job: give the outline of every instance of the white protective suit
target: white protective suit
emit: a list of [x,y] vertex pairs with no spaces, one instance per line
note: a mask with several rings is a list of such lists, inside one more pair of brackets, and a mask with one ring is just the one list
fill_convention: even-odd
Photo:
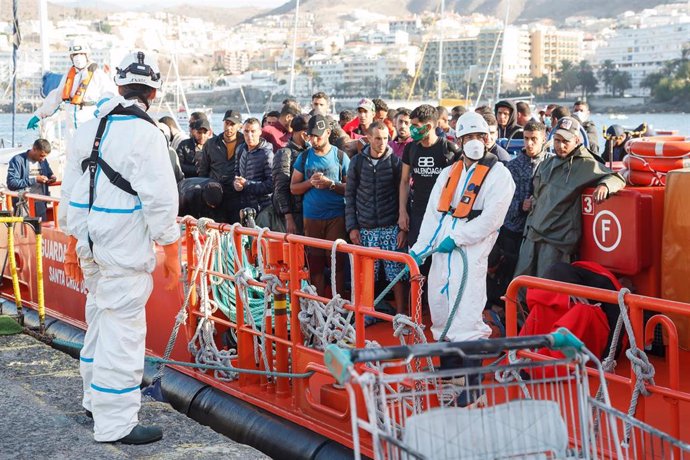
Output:
[[[93,76],[87,87],[83,100],[85,104],[81,106],[73,105],[67,101],[64,103],[66,122],[66,131],[64,135],[65,145],[69,145],[76,129],[87,121],[93,119],[97,104],[104,95],[117,94],[117,90],[112,79],[99,67],[94,71]],[[40,119],[47,118],[54,114],[62,102],[62,96],[69,69],[63,76],[58,86],[47,95],[42,104],[33,114]],[[70,96],[74,96],[82,80],[88,74],[88,63],[87,67],[77,72],[71,89]]]
[[[437,210],[442,191],[448,179],[452,166],[445,168],[435,182],[422,223],[418,239],[410,251],[420,255],[434,249],[448,236],[452,237],[457,248],[450,253],[435,253],[432,257],[432,262],[428,278],[428,297],[432,321],[432,333],[435,340],[439,340],[455,302],[461,282],[464,269],[459,247],[466,249],[468,264],[468,277],[463,297],[445,339],[452,341],[476,340],[489,337],[491,330],[482,320],[482,314],[486,301],[486,282],[488,259],[506,215],[514,193],[515,185],[510,172],[499,161],[489,171],[473,205],[473,210],[482,210],[482,214],[470,221],[453,217],[450,213],[444,215]],[[469,168],[464,168],[451,203],[453,209],[457,206],[477,163],[473,163]]]
[[[80,370],[84,383],[83,407],[93,412],[95,441],[115,441],[127,435],[137,424],[141,398],[140,389],[144,366],[146,329],[145,306],[153,287],[152,275],[156,262],[153,242],[166,246],[179,240],[180,232],[176,221],[178,194],[165,138],[157,127],[135,116],[110,115],[100,145],[100,156],[129,182],[139,196],[129,195],[111,183],[99,168],[96,174],[95,199],[89,214],[89,172],[82,173],[81,162],[90,156],[99,120],[88,121],[77,130],[69,149],[63,182],[59,217],[62,230],[78,239],[77,251],[88,291],[86,309],[87,331],[80,361]],[[99,117],[106,116],[118,103],[127,106],[136,103],[117,96],[104,103],[99,109]],[[93,255],[89,247],[88,236],[93,240]]]

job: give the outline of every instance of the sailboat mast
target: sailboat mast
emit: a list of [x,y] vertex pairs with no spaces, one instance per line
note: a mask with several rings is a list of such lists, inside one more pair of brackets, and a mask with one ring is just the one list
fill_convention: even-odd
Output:
[[295,14],[295,18],[293,34],[292,54],[291,65],[290,79],[289,90],[289,95],[292,96],[294,95],[295,63],[296,59],[296,54],[297,32],[298,22],[299,8],[300,0],[296,0]]
[[441,0],[440,19],[441,26],[440,30],[439,43],[438,68],[437,94],[438,103],[440,104],[440,100],[442,99],[442,81],[443,59],[443,40],[444,36],[443,23],[442,21],[444,16],[445,8],[445,0]]
[[48,23],[47,0],[39,0],[40,24],[40,35],[41,57],[42,74],[45,75],[50,69],[49,52],[48,27]]
[[15,135],[16,113],[16,86],[17,64],[17,55],[20,42],[20,36],[18,24],[18,0],[13,0],[13,53],[12,58],[13,66],[12,89],[12,135],[11,139],[12,143],[12,147],[15,147]]
[[[500,98],[502,78],[502,74],[504,61],[504,56],[505,46],[501,46],[501,52],[499,66],[497,83],[496,84],[496,92],[495,99],[498,101]],[[505,39],[510,9],[510,0],[508,0],[505,15],[503,29],[503,39],[505,44]]]

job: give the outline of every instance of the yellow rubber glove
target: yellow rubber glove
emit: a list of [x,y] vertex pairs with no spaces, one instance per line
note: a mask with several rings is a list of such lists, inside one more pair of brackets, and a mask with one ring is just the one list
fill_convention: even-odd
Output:
[[77,240],[75,237],[69,235],[68,240],[67,249],[65,253],[64,262],[64,268],[66,276],[78,283],[83,280],[83,275],[76,252]]
[[179,240],[170,244],[162,246],[165,256],[163,269],[165,277],[170,279],[169,283],[166,285],[165,289],[170,291],[179,286],[179,281],[181,274],[181,270],[179,256]]

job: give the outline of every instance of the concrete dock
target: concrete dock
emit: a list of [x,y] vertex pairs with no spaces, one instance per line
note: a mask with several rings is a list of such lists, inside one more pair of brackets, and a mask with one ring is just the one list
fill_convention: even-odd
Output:
[[168,405],[144,397],[139,417],[143,424],[156,424],[164,429],[163,441],[144,446],[98,443],[93,440],[93,423],[81,407],[81,382],[77,360],[26,335],[0,336],[0,459],[87,459],[209,459],[227,458],[258,459],[269,458],[254,448],[237,443],[181,414]]

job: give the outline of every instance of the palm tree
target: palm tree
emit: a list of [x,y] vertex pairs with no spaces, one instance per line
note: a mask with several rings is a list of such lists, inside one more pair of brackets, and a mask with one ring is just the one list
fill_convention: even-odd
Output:
[[612,93],[612,81],[615,74],[617,70],[615,65],[613,61],[609,59],[604,61],[600,67],[598,73],[599,77],[604,84],[604,90],[610,94]]
[[588,95],[596,91],[598,86],[598,82],[594,74],[592,67],[588,61],[582,60],[578,65],[576,76],[577,76],[578,85],[581,89],[581,95],[583,99],[586,99]]

